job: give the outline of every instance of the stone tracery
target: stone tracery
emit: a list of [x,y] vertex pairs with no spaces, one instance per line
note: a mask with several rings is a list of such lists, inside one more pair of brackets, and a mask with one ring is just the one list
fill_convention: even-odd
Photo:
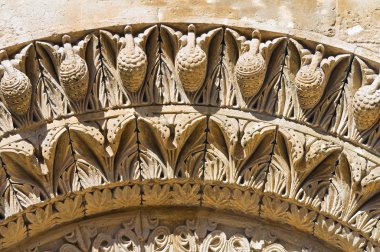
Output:
[[[1,200],[0,247],[6,249],[19,246],[26,237],[33,239],[50,229],[86,217],[138,206],[193,206],[232,211],[289,225],[345,251],[377,251],[380,246],[378,203],[380,155],[379,88],[375,70],[357,56],[344,52],[332,55],[327,45],[317,45],[314,54],[294,38],[270,37],[263,31],[254,31],[251,40],[244,29],[175,24],[140,27],[126,26],[120,33],[105,31],[88,35],[74,43],[64,34],[61,46],[38,41],[22,50],[12,59],[3,58],[0,70],[1,83],[0,162]],[[248,232],[230,235],[216,229],[208,230],[199,244],[188,225],[175,228],[154,225],[144,239],[156,249],[177,246],[193,251],[210,249],[233,251],[286,251],[285,246],[271,242],[264,246],[247,238]],[[106,242],[113,246],[122,246],[125,251],[139,251],[139,234],[124,226],[115,236],[77,228],[75,232],[88,237],[79,242],[69,235],[60,251],[75,251],[97,249]],[[19,92],[7,93],[10,86]]]

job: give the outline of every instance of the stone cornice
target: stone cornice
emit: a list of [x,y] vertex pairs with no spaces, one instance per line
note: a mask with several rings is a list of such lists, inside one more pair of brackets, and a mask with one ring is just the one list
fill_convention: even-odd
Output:
[[[115,193],[124,200],[115,209],[145,205],[194,205],[235,211],[288,224],[317,237],[340,249],[356,251],[374,251],[380,243],[378,196],[380,170],[380,90],[377,63],[367,62],[354,54],[315,41],[301,40],[264,31],[204,24],[127,25],[122,32],[116,28],[87,35],[74,41],[66,34],[61,43],[36,41],[12,56],[1,50],[0,83],[1,98],[0,111],[0,162],[1,197],[0,247],[10,248],[18,243],[13,234],[18,233],[20,239],[48,230],[56,225],[73,221],[70,216],[80,219],[93,210],[100,214],[114,210],[112,201]],[[169,197],[175,197],[192,201],[179,203]]]

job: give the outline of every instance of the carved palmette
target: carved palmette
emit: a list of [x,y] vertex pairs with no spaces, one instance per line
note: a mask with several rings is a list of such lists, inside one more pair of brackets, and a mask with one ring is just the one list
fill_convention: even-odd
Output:
[[302,65],[296,75],[295,79],[295,83],[297,91],[298,100],[300,105],[302,109],[309,109],[314,108],[321,98],[323,94],[325,87],[326,82],[325,79],[325,74],[320,65],[323,57],[324,49],[323,45],[319,44],[316,48],[316,51],[314,55],[307,55],[303,56],[302,61]]
[[175,66],[180,80],[185,91],[190,92],[194,92],[198,90],[202,85],[205,79],[206,74],[207,70],[207,57],[206,53],[202,49],[196,42],[195,27],[194,25],[189,25],[187,38],[183,41],[185,44],[179,51],[175,59]]
[[261,35],[257,29],[252,34],[252,41],[246,42],[249,50],[240,55],[236,64],[235,71],[236,79],[242,94],[245,97],[251,97],[256,95],[260,89],[262,85],[265,78],[266,70],[266,63],[263,57],[259,51],[259,48],[261,40]]
[[134,42],[134,39],[132,35],[132,30],[131,26],[126,26],[125,31],[125,41],[126,43],[119,53],[117,59],[117,68],[119,72],[123,85],[126,90],[130,92],[135,92],[139,90],[142,85],[144,81],[148,64],[147,58],[146,54],[142,48]]
[[22,72],[15,67],[12,62],[8,60],[7,56],[5,51],[1,51],[0,54],[1,58],[6,58],[0,63],[4,69],[4,73],[0,83],[0,90],[6,104],[13,112],[19,115],[25,115],[29,109],[31,103],[32,91],[32,85],[28,77]]
[[73,101],[79,101],[83,100],[86,96],[88,89],[89,73],[87,65],[84,59],[83,59],[77,54],[74,51],[71,44],[71,39],[69,35],[65,35],[62,39],[64,46],[64,51],[62,59],[60,63],[59,70],[59,75],[61,84],[65,92],[69,99]]
[[380,118],[380,76],[377,76],[373,83],[369,85],[365,85],[359,88],[355,94],[353,100],[352,107],[353,105],[353,110],[354,120],[358,130],[366,130],[372,127]]

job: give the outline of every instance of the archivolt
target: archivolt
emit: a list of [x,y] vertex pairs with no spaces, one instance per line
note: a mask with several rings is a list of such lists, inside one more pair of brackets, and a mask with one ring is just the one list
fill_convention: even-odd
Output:
[[249,31],[243,28],[229,28],[203,24],[188,26],[184,24],[158,25],[129,26],[91,33],[74,42],[65,34],[60,45],[37,40],[9,59],[5,51],[1,51],[0,84],[1,97],[0,116],[1,200],[0,245],[4,250],[26,245],[24,238],[33,239],[58,226],[105,213],[151,206],[180,206],[219,209],[287,224],[345,251],[377,251],[380,241],[378,219],[379,210],[378,203],[380,155],[380,82],[369,63],[354,54],[314,42],[297,40],[290,36],[278,37],[267,31]]

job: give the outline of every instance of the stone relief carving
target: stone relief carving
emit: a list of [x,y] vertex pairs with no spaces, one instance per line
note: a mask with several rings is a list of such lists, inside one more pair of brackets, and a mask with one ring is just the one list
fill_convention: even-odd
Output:
[[359,130],[365,130],[370,128],[379,120],[380,110],[380,97],[379,93],[380,87],[380,81],[379,77],[375,77],[377,78],[369,85],[360,87],[355,94],[353,102],[354,116],[354,120]]
[[[265,42],[260,41],[262,36],[259,30],[252,31],[252,40],[247,40],[246,37],[231,29],[227,28],[225,36],[226,49],[225,58],[225,72],[226,76],[223,78],[225,82],[223,90],[225,95],[222,99],[223,105],[232,106],[246,107],[266,113],[273,114],[275,110],[275,105],[272,101],[276,100],[280,78],[280,74],[285,54],[286,42],[286,38],[276,38]],[[267,70],[270,65],[271,67]]]
[[8,107],[18,115],[23,115],[28,112],[31,104],[32,92],[32,85],[29,79],[26,74],[17,69],[11,61],[9,60],[5,51],[1,51],[3,60],[1,63],[2,65],[2,70],[4,71],[2,79],[0,84],[1,92],[3,96],[4,100]]
[[[163,25],[161,26],[162,52],[161,58],[163,63],[160,67],[160,71],[164,71],[172,77],[160,80],[159,86],[161,90],[160,92],[164,99],[164,104],[166,100],[177,103],[200,103],[209,104],[210,96],[210,92],[215,92],[215,83],[217,80],[215,69],[217,67],[220,55],[219,53],[209,53],[220,50],[221,45],[220,38],[222,35],[222,29],[220,28],[210,30],[206,33],[197,36],[195,26],[191,24],[188,27],[187,35],[183,35],[183,33],[170,27]],[[165,98],[168,94],[170,96]]]
[[19,127],[27,126],[33,123],[33,116],[38,118],[40,116],[37,111],[34,111],[35,107],[34,100],[35,96],[36,84],[38,76],[35,71],[37,67],[34,61],[35,53],[32,45],[28,45],[15,55],[14,59],[9,59],[6,51],[2,50],[0,53],[0,59],[1,63],[0,70],[0,74],[1,78],[0,87],[2,102],[1,114],[2,120],[1,124],[3,127],[2,131],[7,130],[12,130],[14,126]]
[[[37,53],[40,59],[41,68],[43,68],[42,73],[46,79],[46,83],[40,83],[40,89],[44,90],[41,95],[47,95],[56,101],[51,101],[45,98],[45,102],[48,102],[50,106],[53,106],[61,100],[69,105],[63,105],[68,107],[72,110],[78,113],[86,111],[92,102],[93,108],[94,98],[92,92],[92,88],[94,84],[93,75],[94,77],[94,50],[93,46],[95,38],[90,34],[73,46],[69,35],[62,36],[62,46],[58,45],[53,45],[46,42],[37,42],[36,47]],[[60,107],[52,109],[59,113],[69,113],[69,111],[61,111],[62,105],[57,105]],[[46,104],[40,104],[44,106],[49,106]]]
[[341,135],[345,138],[355,142],[360,143],[368,147],[377,152],[380,148],[379,135],[379,121],[377,109],[378,90],[376,86],[378,85],[377,76],[373,68],[356,56],[353,60],[350,73],[347,79],[347,85],[345,85],[334,123],[331,131]]
[[149,87],[147,73],[152,72],[152,66],[155,65],[155,49],[150,47],[148,40],[154,41],[157,28],[156,26],[149,27],[134,37],[132,26],[126,26],[124,29],[124,36],[121,37],[117,34],[113,34],[107,31],[100,31],[100,50],[99,55],[102,59],[99,68],[100,79],[98,82],[100,103],[104,106],[106,105],[105,100],[112,106],[120,106],[125,103],[140,104],[148,101],[152,99],[152,87]]
[[[247,228],[226,227],[218,223],[202,217],[194,219],[187,219],[173,225],[172,223],[167,224],[161,223],[160,219],[147,215],[140,214],[135,217],[130,216],[120,224],[111,226],[112,231],[108,233],[102,232],[102,228],[93,224],[91,225],[80,225],[66,233],[66,235],[59,240],[61,244],[58,251],[62,252],[69,251],[248,251],[293,251],[294,247],[299,247],[304,251],[311,251],[298,245],[295,246],[282,241],[272,232],[258,225]],[[45,251],[50,248],[49,244],[45,244],[25,251]]]
[[[280,222],[311,234],[345,251],[376,251],[380,243],[378,199],[378,182],[380,162],[379,79],[374,66],[353,55],[336,53],[327,46],[318,44],[312,54],[309,44],[290,38],[269,36],[265,31],[251,30],[251,38],[244,29],[196,25],[188,25],[187,36],[183,24],[170,26],[160,25],[120,27],[74,39],[67,35],[62,35],[62,43],[37,41],[9,57],[4,50],[0,52],[0,165],[0,248],[11,248],[27,237],[33,237],[59,224],[106,212],[140,206],[197,206],[233,211]],[[192,240],[194,230],[184,225],[177,228],[156,225],[143,240],[153,245],[146,250],[169,249],[245,251],[286,251],[281,244],[258,245],[245,233],[231,235],[215,228],[202,237],[202,243]],[[94,244],[109,243],[112,249],[138,250],[142,240],[124,239],[123,235],[134,231],[125,227],[119,236],[100,235],[95,232],[78,229],[73,237],[87,236],[89,243],[69,238],[62,251],[88,250]]]
[[288,54],[285,61],[284,70],[284,79],[279,94],[279,103],[277,113],[282,115],[287,118],[294,119],[327,130],[331,128],[331,123],[334,119],[339,100],[342,94],[344,84],[346,80],[349,64],[350,55],[347,54],[325,57],[326,51],[323,45],[317,45],[314,55],[307,49],[294,39],[289,39],[288,48],[287,47]]

